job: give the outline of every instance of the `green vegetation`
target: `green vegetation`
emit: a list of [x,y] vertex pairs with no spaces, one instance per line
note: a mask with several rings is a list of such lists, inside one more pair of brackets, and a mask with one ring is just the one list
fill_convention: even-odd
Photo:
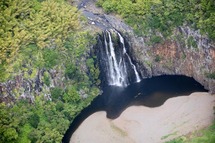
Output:
[[[94,44],[95,40],[88,32],[83,30],[84,18],[81,17],[76,8],[67,3],[65,0],[0,0],[0,82],[5,83],[14,81],[18,78],[28,81],[31,87],[31,93],[27,93],[22,85],[17,82],[15,86],[11,87],[12,97],[5,97],[13,99],[9,102],[2,99],[5,94],[0,87],[1,96],[0,113],[0,143],[51,143],[60,142],[66,130],[77,114],[90,103],[99,91],[98,87],[100,83],[98,66],[95,63],[96,57],[93,55],[89,55],[89,47]],[[151,36],[149,43],[160,43],[164,39],[158,33],[165,37],[169,36],[174,28],[183,24],[188,24],[204,33],[208,34],[210,38],[215,39],[215,19],[214,4],[213,0],[192,0],[186,1],[180,0],[176,1],[166,0],[99,0],[97,5],[103,7],[107,13],[115,12],[121,15],[128,24],[132,26],[137,34]],[[191,36],[187,43],[195,47],[195,41]],[[159,62],[162,57],[156,56],[155,61]],[[35,86],[37,78],[39,81],[40,87]],[[122,135],[126,135],[123,131],[119,131]],[[152,64],[148,63],[149,67]]]
[[197,44],[193,37],[191,36],[187,39],[187,43],[188,47],[190,47],[197,48]]
[[153,35],[150,39],[150,43],[154,43],[154,44],[162,42],[162,40],[160,36]]
[[158,55],[156,55],[154,60],[156,61],[154,62],[160,62],[161,61],[161,57]]
[[213,73],[206,73],[206,77],[208,78],[215,79],[215,72],[211,72]]
[[169,138],[171,136],[177,135],[177,132],[175,132],[170,134],[169,134],[162,137],[161,140],[163,140]]
[[215,141],[215,123],[214,121],[213,125],[206,129],[205,129],[198,131],[195,132],[188,136],[183,136],[172,140],[165,143],[214,143]]
[[78,14],[76,8],[70,6],[62,1],[48,0],[40,2],[36,0],[31,1],[25,0],[5,0],[0,2],[0,14],[1,12],[0,19],[1,19],[0,23],[1,27],[0,28],[0,46],[1,44],[0,59],[1,59],[0,63],[9,62],[14,59],[21,46],[26,45],[33,43],[41,49],[46,47],[55,46],[61,45],[65,37],[67,37],[68,33],[77,29],[79,24],[78,18]]
[[66,130],[71,122],[78,113],[93,99],[92,94],[87,100],[75,99],[72,97],[66,101],[62,101],[63,95],[59,95],[59,99],[54,99],[54,101],[48,101],[44,99],[40,99],[44,97],[37,96],[35,102],[31,103],[24,101],[20,101],[13,105],[8,106],[3,103],[0,104],[0,117],[1,115],[0,122],[0,142],[3,143],[26,143],[30,142],[34,143],[41,142],[60,142]]
[[111,123],[111,128],[115,131],[120,135],[124,137],[129,135],[127,133],[127,132],[123,130],[115,125],[113,124],[115,123]]
[[[200,29],[203,34],[207,34],[211,39],[215,39],[215,8],[214,10],[215,5],[214,0],[178,0],[176,1],[168,0],[113,0],[98,0],[97,5],[103,8],[108,14],[113,12],[121,15],[124,20],[131,26],[133,27],[136,34],[141,35],[149,35],[147,36],[157,35],[158,36],[157,32],[161,33],[166,39],[172,32],[176,27],[184,25],[182,24],[188,25],[195,29]],[[160,41],[159,37],[155,37],[151,40],[155,41],[155,43]]]
[[[18,81],[16,86],[11,87],[11,97],[11,101],[2,100],[6,94],[0,90],[0,96],[1,100],[0,107],[0,143],[54,143],[60,142],[66,130],[77,114],[84,108],[89,105],[92,100],[99,92],[98,86],[100,82],[98,78],[99,73],[98,66],[94,63],[95,57],[88,54],[90,45],[94,44],[95,39],[88,32],[83,30],[82,26],[85,22],[78,13],[76,8],[70,5],[64,0],[4,0],[0,2],[0,82],[16,81],[17,77],[29,82],[32,87],[30,94]],[[38,78],[41,82],[35,82]],[[35,86],[39,83],[40,87]],[[21,97],[25,94],[25,98]]]

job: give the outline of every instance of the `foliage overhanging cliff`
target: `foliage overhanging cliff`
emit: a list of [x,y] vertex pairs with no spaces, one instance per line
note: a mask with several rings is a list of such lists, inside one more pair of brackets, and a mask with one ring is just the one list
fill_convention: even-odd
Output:
[[[202,34],[208,34],[209,38],[215,39],[215,2],[212,0],[179,0],[175,1],[169,0],[150,0],[152,1],[144,0],[98,0],[97,5],[100,6],[108,13],[114,12],[119,14],[126,20],[124,21],[133,27],[135,32],[139,35],[143,35],[145,36],[149,34],[155,34],[155,32],[160,32],[165,37],[169,37],[172,33],[173,29],[184,24],[188,25],[195,29],[200,29]],[[153,37],[154,42],[159,42],[159,37]]]

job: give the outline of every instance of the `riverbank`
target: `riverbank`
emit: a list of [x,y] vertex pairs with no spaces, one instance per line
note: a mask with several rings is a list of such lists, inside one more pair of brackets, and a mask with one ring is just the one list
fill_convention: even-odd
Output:
[[150,108],[142,106],[133,106],[128,108],[121,114],[119,118],[112,120],[106,118],[106,112],[97,112],[93,114],[85,120],[72,136],[70,143],[75,143],[79,142],[83,143],[87,143],[91,142],[96,143],[101,143],[99,142],[107,143],[111,142],[112,143],[152,143],[164,142],[179,136],[184,135],[189,133],[206,127],[210,125],[214,119],[214,114],[213,107],[215,104],[215,96],[205,93],[197,92],[199,93],[194,93],[189,96],[182,96],[168,99],[162,106],[154,108]]

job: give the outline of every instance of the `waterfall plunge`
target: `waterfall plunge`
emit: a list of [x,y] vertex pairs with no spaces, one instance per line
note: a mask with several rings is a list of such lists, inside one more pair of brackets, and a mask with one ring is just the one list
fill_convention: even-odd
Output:
[[133,69],[135,73],[136,81],[136,82],[140,82],[141,80],[138,72],[137,71],[136,67],[131,60],[131,59],[126,50],[124,40],[124,38],[120,35],[121,34],[117,32],[118,36],[119,34],[121,44],[123,45],[123,55],[124,53],[127,57],[129,61],[129,62]]
[[100,47],[99,45],[100,63],[100,67],[106,77],[105,79],[108,85],[122,86],[126,86],[133,82],[139,82],[142,80],[141,79],[137,70],[128,53],[127,52],[125,45],[124,39],[121,35],[120,33],[115,30],[111,30],[109,31],[107,30],[103,32],[103,34],[102,41]]

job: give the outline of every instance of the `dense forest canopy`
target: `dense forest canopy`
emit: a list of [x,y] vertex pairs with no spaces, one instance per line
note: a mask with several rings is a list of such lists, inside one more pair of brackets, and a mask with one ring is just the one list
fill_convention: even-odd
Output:
[[146,35],[157,32],[157,31],[161,32],[164,37],[168,37],[174,29],[179,26],[186,25],[190,26],[195,29],[200,29],[202,34],[207,34],[211,39],[215,39],[215,1],[213,0],[155,0],[98,0],[97,5],[102,7],[107,13],[116,13],[121,15],[129,25],[133,27],[136,33],[140,35]]
[[[91,34],[82,28],[85,24],[85,20],[81,16],[75,7],[63,0],[1,0],[0,3],[0,92],[1,100],[8,92],[3,90],[3,86],[11,83],[15,80],[15,87],[11,86],[10,97],[4,98],[12,98],[10,102],[4,101],[0,101],[0,143],[39,143],[44,142],[49,143],[60,142],[66,130],[73,119],[83,108],[87,106],[98,93],[98,86],[100,82],[98,79],[99,71],[97,67],[94,63],[95,57],[89,55],[89,46],[93,44],[95,40]],[[26,81],[27,85],[22,85],[15,79],[22,79],[22,81]],[[29,87],[23,88],[28,85]],[[30,92],[27,90],[29,88]]]
[[[58,46],[58,48],[62,46],[62,44],[71,31],[74,31],[78,29],[79,22],[78,17],[77,9],[69,5],[62,1],[47,0],[47,1],[40,2],[36,0],[31,1],[25,0],[5,0],[0,2],[1,9],[0,10],[0,43],[1,47],[0,52],[0,61],[1,65],[0,70],[1,75],[4,75],[4,70],[10,71],[11,66],[9,67],[7,66],[14,62],[19,55],[21,48],[27,46],[31,44],[35,44],[39,51],[50,46],[54,47]],[[2,80],[10,75],[6,75],[3,77],[1,77]]]

